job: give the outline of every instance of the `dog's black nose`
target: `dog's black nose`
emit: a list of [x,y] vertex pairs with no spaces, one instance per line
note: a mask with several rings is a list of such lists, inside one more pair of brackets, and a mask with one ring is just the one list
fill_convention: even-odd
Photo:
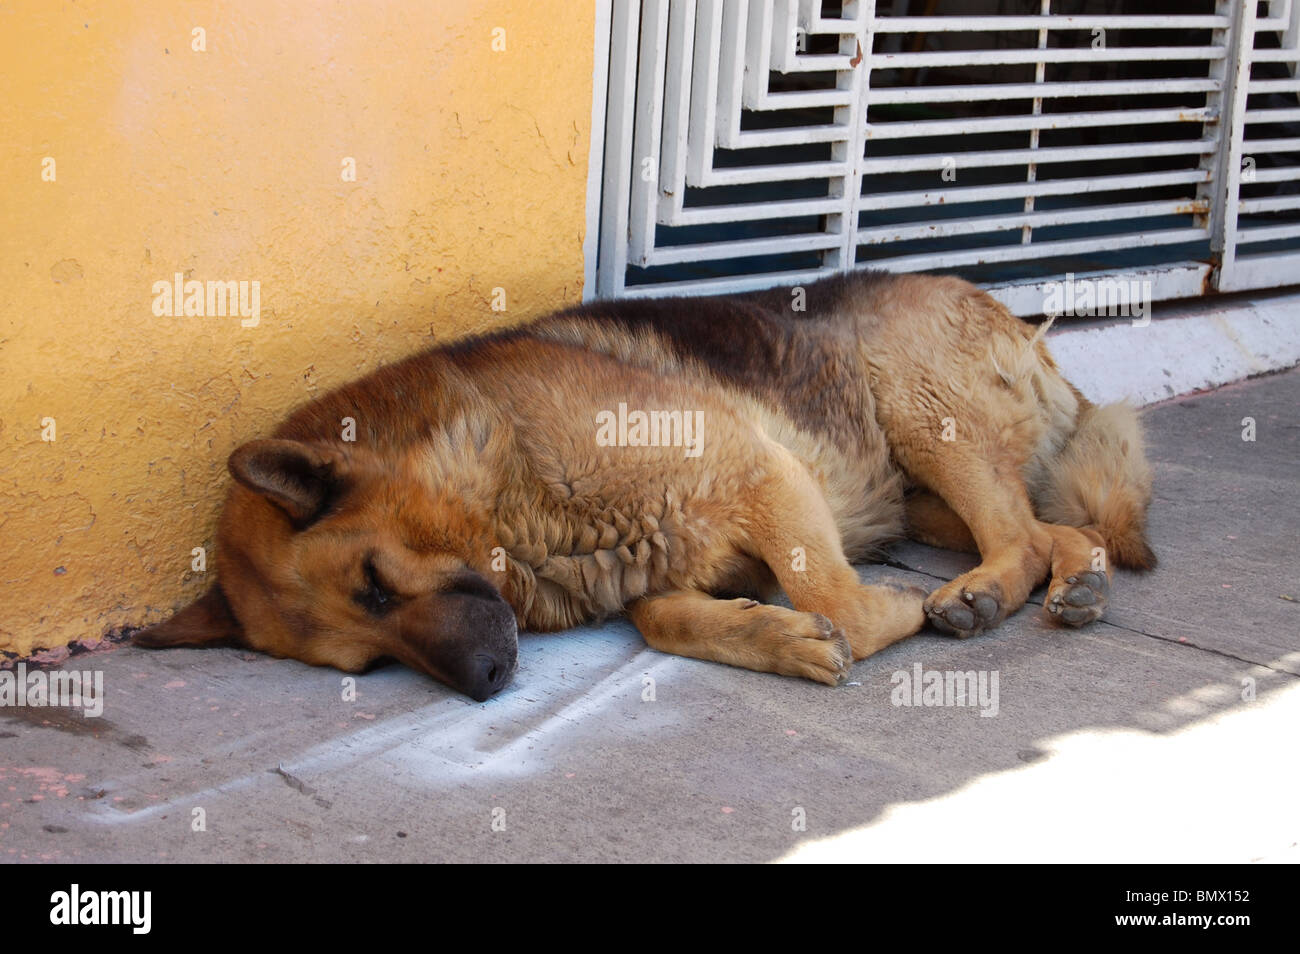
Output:
[[477,653],[473,658],[469,683],[465,688],[466,693],[476,701],[482,702],[499,691],[507,685],[514,671],[514,660],[486,653]]

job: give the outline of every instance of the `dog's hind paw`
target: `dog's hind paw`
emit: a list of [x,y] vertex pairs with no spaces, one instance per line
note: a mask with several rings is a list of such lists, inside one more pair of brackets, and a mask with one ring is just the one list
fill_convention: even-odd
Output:
[[961,639],[971,637],[996,624],[1002,617],[1001,599],[994,586],[980,587],[964,583],[960,577],[933,592],[925,601],[924,608],[928,621],[938,632]]
[[1107,573],[1099,570],[1088,570],[1063,579],[1057,578],[1052,581],[1044,605],[1049,617],[1069,626],[1080,626],[1099,619],[1107,606],[1109,593],[1109,583]]

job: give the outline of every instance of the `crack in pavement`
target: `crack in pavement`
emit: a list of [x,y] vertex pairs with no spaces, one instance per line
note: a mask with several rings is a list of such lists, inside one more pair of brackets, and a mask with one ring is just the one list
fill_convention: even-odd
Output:
[[[1120,631],[1158,640],[1174,646],[1187,647],[1244,664],[1258,667],[1277,673],[1300,679],[1300,674],[1284,669],[1278,668],[1270,663],[1246,658],[1218,649],[1194,643],[1185,637],[1169,637],[1122,625],[1103,618],[1094,622]],[[893,559],[882,561],[880,565],[921,575],[942,583],[950,582],[951,578],[942,576],[914,567]],[[1040,600],[1027,599],[1025,605],[1044,606]]]
[[313,797],[313,801],[322,808],[332,808],[332,801],[316,794],[316,789],[309,785],[299,778],[285,770],[282,763],[278,763],[276,767],[268,771],[272,774],[276,774],[281,777],[289,787],[306,796]]

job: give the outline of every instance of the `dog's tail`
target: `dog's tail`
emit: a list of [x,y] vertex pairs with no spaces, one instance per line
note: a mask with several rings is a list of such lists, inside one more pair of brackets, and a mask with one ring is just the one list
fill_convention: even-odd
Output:
[[1126,403],[1095,406],[1081,399],[1075,431],[1058,455],[1049,463],[1041,497],[1036,503],[1040,518],[1048,522],[1093,529],[1102,537],[1110,561],[1126,569],[1149,570],[1156,566],[1157,558],[1146,538],[1146,513],[1151,497],[1152,479],[1137,411]]

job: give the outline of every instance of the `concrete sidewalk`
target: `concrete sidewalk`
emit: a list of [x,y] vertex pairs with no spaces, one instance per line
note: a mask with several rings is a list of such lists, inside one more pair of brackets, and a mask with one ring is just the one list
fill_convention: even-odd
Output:
[[[1146,418],[1157,475],[1151,534],[1162,564],[1151,576],[1117,575],[1107,619],[1082,631],[1055,630],[1031,604],[994,633],[963,643],[925,633],[857,665],[849,685],[837,689],[657,654],[624,622],[522,640],[520,671],[511,689],[478,705],[408,670],[389,668],[356,679],[357,699],[343,701],[343,674],[233,650],[147,652],[127,647],[73,658],[64,668],[103,669],[107,695],[101,719],[51,708],[0,708],[0,859],[15,861],[485,861],[1056,860],[1300,861],[1296,725],[1300,725],[1300,474],[1300,369],[1153,407]],[[996,707],[893,705],[896,673],[924,671],[978,671],[997,679]],[[864,578],[908,578],[930,587],[970,566],[969,558],[904,543],[892,551],[893,566],[863,568]],[[1244,417],[1255,419],[1256,441],[1242,441]]]

